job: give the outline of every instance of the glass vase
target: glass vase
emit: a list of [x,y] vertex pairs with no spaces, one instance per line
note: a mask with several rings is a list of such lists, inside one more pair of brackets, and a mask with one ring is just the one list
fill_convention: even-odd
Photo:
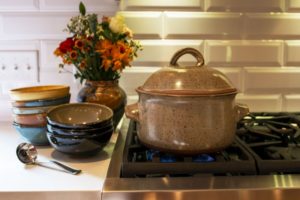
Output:
[[115,129],[124,114],[124,109],[127,102],[127,97],[125,92],[119,85],[118,80],[113,80],[115,81],[86,81],[84,86],[83,87],[79,92],[77,96],[77,101],[80,102],[84,102],[95,103],[105,105],[112,109],[114,113],[113,120]]

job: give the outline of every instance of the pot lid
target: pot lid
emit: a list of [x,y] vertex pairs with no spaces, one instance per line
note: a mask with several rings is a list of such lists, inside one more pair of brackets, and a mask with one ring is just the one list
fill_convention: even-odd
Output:
[[[198,50],[191,48],[184,48],[175,53],[170,62],[170,66],[162,68],[151,75],[146,81],[142,87],[136,88],[138,92],[151,94],[164,95],[173,95],[177,96],[186,95],[198,96],[223,95],[227,94],[236,93],[237,91],[228,78],[221,72],[215,69],[208,67],[204,65],[204,59],[202,55]],[[178,66],[177,61],[183,54],[191,54],[196,58],[197,62],[196,66]]]

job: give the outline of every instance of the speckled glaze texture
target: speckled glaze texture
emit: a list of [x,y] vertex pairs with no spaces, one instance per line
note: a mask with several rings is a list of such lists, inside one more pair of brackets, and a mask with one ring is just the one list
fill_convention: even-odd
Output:
[[151,98],[147,95],[141,93],[138,106],[139,110],[139,122],[140,122],[138,134],[140,141],[148,146],[171,152],[183,154],[194,154],[208,152],[212,152],[226,147],[232,143],[235,135],[235,130],[238,112],[233,100],[235,95],[231,95],[218,97],[161,97]]
[[[170,67],[165,67],[152,74],[142,86],[137,88],[139,96],[139,101],[137,104],[129,105],[125,108],[125,114],[130,118],[139,122],[138,132],[138,136],[140,140],[144,145],[167,152],[182,154],[195,154],[213,152],[227,147],[232,143],[235,135],[236,122],[246,115],[249,111],[247,106],[237,105],[235,102],[236,89],[225,75],[218,71],[205,66],[202,54],[195,49],[189,48],[185,48],[175,53],[170,63]],[[183,66],[178,66],[177,61],[181,56],[188,53],[192,55],[196,58],[197,62],[196,66],[187,67]]]

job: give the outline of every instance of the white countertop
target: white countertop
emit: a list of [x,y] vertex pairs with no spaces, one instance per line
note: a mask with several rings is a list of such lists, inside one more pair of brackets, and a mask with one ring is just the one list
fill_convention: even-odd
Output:
[[21,137],[9,122],[0,122],[0,199],[7,200],[42,200],[40,199],[49,200],[69,199],[76,200],[95,200],[101,199],[101,193],[111,156],[117,136],[117,133],[113,134],[110,142],[103,150],[94,156],[86,158],[75,158],[65,154],[56,151],[51,146],[41,147],[37,146],[38,152],[38,156],[37,160],[41,161],[45,161],[49,159],[56,160],[75,168],[81,169],[82,173],[78,175],[74,175],[50,169],[36,165],[25,165],[19,161],[16,155],[16,149],[17,145],[27,141]]

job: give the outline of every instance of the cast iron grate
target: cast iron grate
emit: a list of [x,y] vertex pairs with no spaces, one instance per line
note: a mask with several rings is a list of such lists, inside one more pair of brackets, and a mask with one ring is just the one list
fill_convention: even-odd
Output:
[[137,127],[135,121],[131,121],[129,127],[127,134],[125,146],[123,154],[123,160],[121,174],[122,177],[165,177],[200,176],[207,175],[214,176],[251,175],[256,174],[256,170],[255,161],[245,148],[239,143],[235,141],[230,147],[222,151],[210,154],[203,154],[195,156],[181,156],[165,153],[145,147],[139,141],[137,135]]
[[260,113],[252,113],[238,123],[237,132],[237,141],[243,145],[251,154],[254,158],[256,162],[259,174],[277,174],[300,173],[300,113],[285,113],[287,112],[271,113],[264,112]]

